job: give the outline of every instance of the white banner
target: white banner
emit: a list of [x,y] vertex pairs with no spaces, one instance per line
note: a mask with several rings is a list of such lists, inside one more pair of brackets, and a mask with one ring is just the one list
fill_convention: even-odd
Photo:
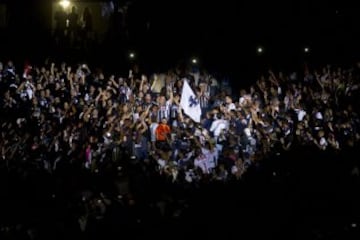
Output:
[[184,80],[183,88],[182,89],[180,105],[184,111],[185,114],[187,115],[196,122],[200,123],[201,111],[199,101],[187,81],[188,80]]

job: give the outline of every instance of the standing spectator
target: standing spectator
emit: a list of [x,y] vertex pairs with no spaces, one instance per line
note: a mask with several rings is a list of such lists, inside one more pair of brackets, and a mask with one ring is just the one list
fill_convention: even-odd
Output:
[[199,100],[200,106],[201,108],[202,118],[204,117],[208,109],[209,105],[209,98],[210,94],[209,89],[208,89],[206,84],[205,83],[201,83],[199,87],[196,90],[197,97]]
[[93,31],[93,26],[92,15],[90,11],[89,7],[85,7],[82,18],[83,22],[83,28],[85,32],[85,33],[89,33],[89,32]]
[[167,118],[163,117],[161,121],[157,127],[155,131],[156,137],[156,147],[159,149],[163,150],[168,149],[168,142],[170,138],[171,131],[169,126],[167,123]]
[[58,45],[62,43],[63,43],[64,37],[65,37],[66,23],[67,17],[66,12],[62,9],[64,8],[59,8],[57,12],[56,10],[55,17],[54,16],[56,22],[54,35],[57,46]]
[[78,31],[78,25],[79,17],[77,11],[76,13],[76,8],[77,7],[73,6],[71,12],[68,16],[68,24],[69,36],[71,44],[73,44],[75,40],[76,40],[78,36],[77,37]]
[[83,47],[86,48],[88,47],[89,43],[92,39],[93,28],[93,24],[92,15],[90,11],[89,7],[85,7],[82,18],[82,25],[83,23],[82,30],[82,35]]

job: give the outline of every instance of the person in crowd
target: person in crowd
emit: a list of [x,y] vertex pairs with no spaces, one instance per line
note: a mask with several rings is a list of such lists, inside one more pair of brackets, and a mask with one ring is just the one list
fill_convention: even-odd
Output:
[[68,14],[67,19],[68,25],[67,23],[68,35],[69,40],[70,38],[70,43],[73,44],[74,44],[78,37],[79,31],[79,16],[77,12],[77,10],[75,6],[73,6],[70,13]]

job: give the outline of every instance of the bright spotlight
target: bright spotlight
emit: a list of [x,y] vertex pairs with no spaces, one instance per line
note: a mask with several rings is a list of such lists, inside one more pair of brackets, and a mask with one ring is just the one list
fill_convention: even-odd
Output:
[[62,0],[58,3],[65,9],[67,9],[70,5],[70,1],[68,0]]
[[193,64],[197,64],[197,62],[198,62],[196,58],[194,58],[191,60]]
[[262,47],[258,47],[257,50],[258,53],[262,53],[263,52],[263,48]]
[[311,50],[307,47],[305,47],[304,50],[305,53],[307,53]]
[[135,57],[135,55],[132,51],[129,55],[130,60],[131,59],[134,59]]

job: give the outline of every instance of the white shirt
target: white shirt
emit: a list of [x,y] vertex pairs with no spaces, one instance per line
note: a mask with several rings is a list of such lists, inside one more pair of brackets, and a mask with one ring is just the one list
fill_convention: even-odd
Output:
[[302,121],[306,114],[307,113],[303,110],[301,109],[299,110],[294,110],[297,112],[298,120],[298,121]]
[[205,156],[206,157],[207,165],[209,169],[209,170],[213,169],[217,166],[218,154],[218,149],[216,148],[213,149],[213,151],[208,150],[210,149],[202,148],[202,152]]
[[223,131],[223,130],[228,128],[228,121],[221,119],[217,120],[215,120],[212,124],[210,128],[210,131],[213,132],[214,136],[217,137],[220,135],[221,131]]
[[159,165],[160,168],[164,168],[166,164],[166,161],[162,159],[158,159],[157,161]]
[[151,141],[154,142],[156,141],[156,132],[155,134],[156,128],[157,128],[159,124],[155,122],[153,122],[152,124],[151,122],[150,129]]
[[322,113],[321,112],[317,112],[315,116],[317,118],[315,119],[322,120],[323,118]]
[[230,103],[229,105],[228,103],[227,110],[229,111],[237,109],[236,108],[235,104],[234,103]]
[[201,169],[203,173],[209,173],[208,171],[208,167],[207,160],[205,155],[201,155],[196,158],[195,158],[194,162],[194,166]]
[[31,88],[27,88],[26,91],[27,94],[30,100],[33,98],[33,90]]
[[325,138],[323,137],[322,137],[319,142],[320,145],[323,150],[325,150],[328,144]]

